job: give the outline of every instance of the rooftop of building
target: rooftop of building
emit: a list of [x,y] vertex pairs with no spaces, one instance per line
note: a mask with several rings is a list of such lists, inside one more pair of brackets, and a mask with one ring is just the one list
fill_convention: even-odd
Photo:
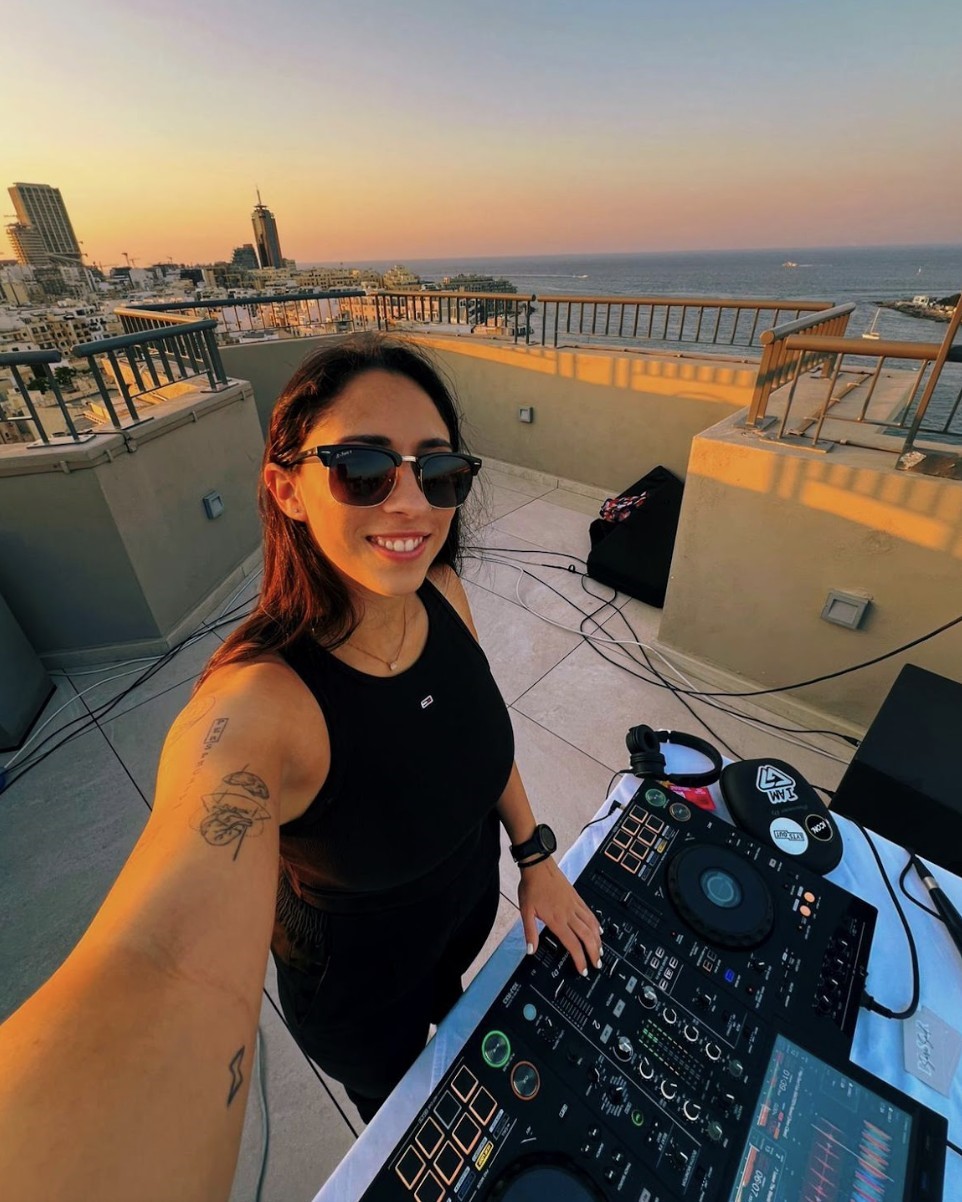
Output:
[[[794,764],[815,784],[834,789],[852,748],[823,736],[788,736],[784,741],[750,721],[783,721],[773,710],[742,702],[724,714],[700,705],[713,734],[639,664],[641,653],[622,641],[636,637],[650,648],[657,666],[672,680],[671,649],[658,649],[659,611],[621,594],[605,605],[613,590],[559,568],[585,560],[589,527],[605,491],[566,488],[564,481],[492,461],[483,468],[484,506],[478,510],[463,576],[481,640],[511,714],[520,768],[536,814],[554,828],[565,850],[601,804],[613,774],[627,765],[624,737],[630,726],[643,722],[658,728],[685,730],[724,744],[740,756],[774,754]],[[0,909],[3,919],[0,1018],[4,1017],[46,979],[69,952],[123,863],[146,821],[162,742],[202,666],[258,594],[259,568],[256,555],[247,565],[251,575],[199,623],[186,644],[143,684],[134,683],[151,664],[143,662],[56,674],[56,688],[22,754],[23,763],[48,740],[75,735],[0,796]],[[363,1127],[342,1089],[306,1062],[281,1019],[273,971],[267,972],[261,1016],[271,1137],[263,1202],[311,1199]],[[262,1155],[262,1121],[256,1092],[252,1090],[232,1200],[252,1198]],[[502,859],[502,894],[498,920],[471,976],[516,919],[516,870],[507,856]],[[598,642],[589,643],[577,627],[592,612],[586,631]],[[116,709],[100,715],[106,703],[120,696]],[[696,681],[688,665],[682,676]]]
[[[956,608],[962,577],[962,495],[958,481],[899,472],[890,427],[916,377],[903,371],[825,374],[822,360],[799,372],[790,409],[784,360],[762,382],[781,385],[761,416],[777,418],[775,430],[746,429],[765,370],[764,359],[746,352],[601,345],[527,345],[433,331],[422,322],[418,334],[455,383],[466,413],[468,444],[486,460],[467,523],[471,532],[463,577],[482,642],[511,714],[520,768],[536,814],[554,827],[564,850],[598,809],[615,773],[626,767],[625,732],[638,723],[702,735],[732,756],[774,755],[795,765],[815,786],[834,789],[853,750],[849,741],[814,731],[862,732],[905,655],[790,695],[696,700],[667,686],[734,693],[780,686],[857,664],[933,628]],[[251,488],[265,420],[283,382],[317,339],[222,348],[224,381],[196,375],[169,394],[137,396],[141,424],[125,423],[77,446],[0,446],[0,593],[52,674],[55,687],[21,752],[0,756],[11,781],[0,801],[0,1020],[29,995],[62,961],[88,923],[145,824],[162,742],[206,660],[257,597],[260,564]],[[311,1198],[355,1139],[361,1123],[339,1086],[307,1064],[281,1020],[273,976],[268,970],[261,1016],[271,1137],[263,1202]],[[655,608],[582,577],[592,522],[602,501],[660,462],[687,481],[666,607]],[[251,1092],[233,1199],[251,1198],[263,1152],[257,1091]],[[819,612],[831,587],[871,598],[866,625],[850,631],[823,622]],[[955,633],[912,651],[914,661],[962,679],[962,641]],[[499,918],[479,964],[516,918],[516,869],[504,861]],[[215,493],[225,508],[212,522],[199,504]]]

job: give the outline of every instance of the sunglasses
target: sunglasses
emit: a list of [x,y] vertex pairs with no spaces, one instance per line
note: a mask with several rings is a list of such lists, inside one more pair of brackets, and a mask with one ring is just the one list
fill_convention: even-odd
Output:
[[291,467],[313,458],[318,459],[330,471],[329,482],[332,496],[338,503],[359,507],[373,507],[385,502],[396,487],[400,466],[406,462],[411,463],[417,483],[430,506],[439,509],[451,509],[460,506],[468,496],[474,479],[482,465],[482,459],[465,453],[445,451],[432,452],[417,456],[403,455],[391,449],[357,445],[336,444],[311,448],[288,462]]

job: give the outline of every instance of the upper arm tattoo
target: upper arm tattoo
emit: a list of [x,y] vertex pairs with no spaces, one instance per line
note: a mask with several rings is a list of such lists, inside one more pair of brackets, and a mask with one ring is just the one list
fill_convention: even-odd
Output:
[[260,802],[269,800],[269,791],[264,781],[245,767],[222,777],[221,787],[202,796],[204,812],[196,817],[192,825],[198,829],[208,843],[214,846],[236,845],[232,859],[236,860],[245,837],[259,835],[263,828],[263,823],[271,819],[270,811]]

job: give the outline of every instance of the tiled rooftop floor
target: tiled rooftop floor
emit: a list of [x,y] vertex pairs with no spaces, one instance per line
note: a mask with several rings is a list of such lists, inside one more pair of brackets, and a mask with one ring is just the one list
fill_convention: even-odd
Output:
[[[588,554],[588,522],[597,512],[600,497],[489,464],[465,579],[480,637],[512,715],[520,769],[536,814],[554,827],[565,850],[602,802],[613,773],[626,766],[625,732],[638,722],[710,736],[669,691],[628,674],[628,653],[612,645],[604,653],[622,666],[605,662],[577,632],[578,622],[600,604],[565,567]],[[89,713],[121,693],[149,663],[57,677],[57,691],[43,717],[57,715],[26,749],[25,760],[51,732],[66,732],[75,718],[84,731],[0,795],[0,1017],[4,1018],[59,965],[88,923],[145,823],[161,746],[171,721],[186,701],[193,681],[229,625],[204,632],[94,724]],[[262,1194],[263,1202],[294,1202],[311,1199],[363,1127],[340,1087],[317,1073],[299,1052],[279,1016],[273,979],[268,972],[261,1019],[271,1131],[270,1151]],[[834,789],[847,759],[845,743],[806,735],[806,743],[827,749],[835,759],[800,749],[726,715],[697,706],[717,733],[739,756],[777,755],[796,765],[813,783]],[[643,641],[654,645],[660,612],[621,595],[595,618],[613,639],[631,639],[625,616]],[[254,1199],[263,1144],[259,1104],[252,1089],[232,1202]],[[514,920],[517,873],[508,857],[502,864],[502,901],[499,919],[480,964]],[[256,574],[230,604],[250,602],[258,591]],[[779,722],[769,711],[742,703],[742,711]],[[589,580],[591,592],[606,598],[611,591]]]

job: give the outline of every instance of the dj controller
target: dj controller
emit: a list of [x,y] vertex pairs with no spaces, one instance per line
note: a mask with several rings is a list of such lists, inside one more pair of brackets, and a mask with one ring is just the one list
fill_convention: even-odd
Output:
[[888,1182],[905,1177],[933,1139],[903,1098],[848,1063],[876,917],[874,908],[674,794],[650,784],[637,793],[580,874],[575,887],[597,914],[603,930],[603,969],[579,976],[559,942],[545,929],[535,955],[524,958],[364,1195],[365,1202],[591,1202],[716,1202],[797,1200],[939,1198],[941,1174],[932,1193],[884,1192]]

